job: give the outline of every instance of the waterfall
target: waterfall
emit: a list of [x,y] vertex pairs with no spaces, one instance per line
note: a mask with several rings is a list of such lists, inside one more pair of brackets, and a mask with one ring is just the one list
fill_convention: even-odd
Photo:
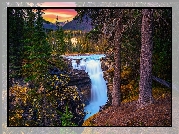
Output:
[[[87,72],[91,80],[91,99],[89,105],[85,106],[85,112],[87,112],[87,114],[85,117],[86,120],[88,118],[99,111],[100,106],[105,105],[105,104],[107,101],[107,89],[106,82],[103,77],[103,73],[101,68],[101,64],[99,59],[102,57],[104,57],[104,55],[89,55],[87,56],[68,56],[68,57],[73,59],[72,62],[73,69],[85,70],[85,72]],[[80,59],[80,63],[78,64],[77,64],[75,59]]]
[[92,85],[91,86],[91,100],[89,104],[85,107],[85,111],[89,112],[88,113],[85,118],[86,119],[92,115],[98,112],[99,111],[99,107],[103,105],[107,102],[107,88],[106,83],[103,77],[103,73],[101,68],[101,64],[99,60],[89,60],[86,65],[86,70],[84,71],[88,72],[89,75],[91,80]]

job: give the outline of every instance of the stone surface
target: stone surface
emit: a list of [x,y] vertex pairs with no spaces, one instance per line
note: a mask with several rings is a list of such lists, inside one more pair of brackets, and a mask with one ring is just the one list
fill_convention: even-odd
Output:
[[91,81],[88,74],[83,70],[79,70],[76,69],[72,70],[70,77],[70,80],[68,84],[69,86],[73,86],[76,85],[79,91],[80,96],[81,94],[82,101],[85,105],[89,104],[89,103],[91,96]]
[[[108,57],[104,57],[100,59],[101,63],[101,67],[103,72],[103,76],[104,78],[107,82],[107,94],[108,100],[106,104],[104,106],[100,107],[100,110],[98,111],[101,111],[105,109],[111,105],[112,101],[112,91],[113,87],[112,80],[113,76],[110,74],[114,73],[112,72],[113,66],[114,65],[112,61],[110,61]],[[111,73],[110,71],[111,69]]]

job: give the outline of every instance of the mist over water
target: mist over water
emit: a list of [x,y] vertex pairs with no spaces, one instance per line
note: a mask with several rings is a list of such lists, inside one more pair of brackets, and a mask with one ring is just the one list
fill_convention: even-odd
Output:
[[[106,82],[103,77],[103,73],[101,67],[100,59],[101,57],[105,57],[105,55],[90,55],[86,56],[69,56],[67,57],[73,59],[72,62],[73,69],[84,70],[87,72],[91,80],[91,99],[89,105],[85,106],[85,112],[87,112],[87,115],[85,116],[85,120],[91,116],[99,111],[100,107],[101,106],[106,104],[107,100],[107,89]],[[76,63],[76,59],[80,59],[80,63],[78,64]]]

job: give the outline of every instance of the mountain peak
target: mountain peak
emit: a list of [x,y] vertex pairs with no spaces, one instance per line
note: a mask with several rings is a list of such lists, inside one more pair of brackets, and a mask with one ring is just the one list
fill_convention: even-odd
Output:
[[[91,18],[90,18],[86,15],[85,15],[81,18],[83,19],[77,18],[78,19],[74,18],[72,21],[68,21],[68,20],[64,22],[58,22],[58,25],[63,27],[61,28],[64,30],[80,30],[86,32],[87,32],[91,31],[93,27],[92,28],[91,22]],[[57,30],[56,24],[48,22],[49,23],[45,22],[44,21],[43,26],[46,30],[47,29]]]
[[82,18],[82,21],[80,18],[74,19],[71,21],[65,24],[63,27],[64,30],[81,30],[87,32],[91,31],[92,30],[91,19],[86,15],[85,14]]

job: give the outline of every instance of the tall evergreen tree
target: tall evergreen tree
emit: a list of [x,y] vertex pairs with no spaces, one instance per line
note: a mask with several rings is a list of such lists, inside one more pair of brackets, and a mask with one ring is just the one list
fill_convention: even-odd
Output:
[[50,56],[51,51],[51,47],[47,42],[45,33],[43,29],[43,21],[42,17],[43,11],[42,11],[39,9],[34,11],[33,13],[32,9],[28,9],[28,11],[27,12],[29,16],[27,21],[26,22],[26,35],[24,39],[24,58],[25,62],[23,65],[23,74],[27,81],[29,80],[33,81],[34,84],[38,84],[37,89],[39,86],[39,82],[42,82],[47,74],[48,70],[48,66],[47,61]]
[[139,91],[140,91],[139,96],[139,100],[140,106],[142,106],[149,103],[152,103],[153,99],[152,94],[152,57],[153,39],[153,34],[152,36],[153,30],[153,10],[151,9],[142,9],[142,19],[141,36],[141,41],[142,45],[141,48],[140,65],[140,74]]
[[98,27],[102,26],[104,28],[101,28],[101,32],[103,32],[106,36],[110,47],[112,47],[114,51],[114,56],[115,66],[114,73],[113,86],[112,101],[112,105],[115,106],[119,106],[121,101],[120,84],[120,67],[121,69],[120,62],[120,53],[122,28],[122,20],[123,10],[117,9],[77,9],[77,11],[80,17],[86,14],[92,19],[92,23],[93,25]]
[[24,36],[24,18],[25,14],[24,10],[20,9],[10,9],[12,8],[8,9],[9,20],[8,21],[9,26],[8,37],[9,55],[8,54],[10,77],[10,81],[12,81],[12,78],[20,78],[21,76],[21,71],[22,67],[21,66],[23,58],[22,56],[23,54],[23,44],[22,40]]
[[55,42],[56,42],[55,46],[58,54],[65,54],[66,50],[66,45],[64,39],[65,39],[65,35],[63,30],[61,26],[59,26],[58,22],[59,24],[58,20],[58,16],[57,15],[56,22],[57,29],[56,33],[56,37],[55,40],[56,38]]
[[112,105],[115,106],[119,106],[121,102],[121,94],[120,90],[121,86],[121,82],[119,81],[121,81],[120,77],[121,73],[121,61],[120,59],[121,55],[120,57],[121,49],[121,45],[122,41],[121,43],[122,33],[122,16],[119,14],[121,14],[121,10],[115,10],[114,13],[116,15],[115,18],[116,19],[116,23],[114,23],[115,27],[114,44],[114,56],[115,66],[114,71],[113,86],[113,90],[112,97],[113,97],[112,101]]

